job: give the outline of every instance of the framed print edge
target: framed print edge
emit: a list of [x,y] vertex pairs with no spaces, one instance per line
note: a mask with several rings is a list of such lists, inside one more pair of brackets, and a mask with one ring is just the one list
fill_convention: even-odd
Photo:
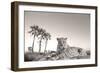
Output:
[[[11,70],[16,71],[23,71],[34,70],[38,70],[53,69],[68,68],[73,68],[86,67],[90,67],[97,66],[97,56],[98,58],[97,53],[97,26],[98,28],[97,23],[97,7],[95,6],[89,6],[75,5],[60,4],[54,4],[44,3],[40,3],[26,2],[12,2],[11,5]],[[19,18],[18,20],[19,16],[19,12],[18,14],[19,10],[18,6],[19,6],[20,5],[30,5],[43,6],[58,7],[63,7],[67,8],[65,7],[74,8],[78,8],[82,9],[80,8],[89,9],[94,9],[95,11],[95,64],[90,64],[76,65],[58,66],[43,67],[28,68],[19,68],[19,51],[18,53],[19,49],[18,45],[19,46],[18,44],[19,40],[18,41],[19,37],[18,38],[19,34]]]
[[16,2],[12,2],[11,5],[11,70],[16,71],[18,68],[18,11],[17,13],[18,9],[18,6]]
[[98,66],[98,7],[96,7],[95,10],[95,50],[96,48],[95,53],[95,65]]
[[84,65],[74,65],[70,66],[72,65],[68,66],[57,66],[47,67],[43,67],[31,68],[18,68],[12,71],[32,71],[35,70],[33,71],[38,70],[47,70],[54,69],[58,69],[71,68],[78,68],[91,67],[96,67],[98,65],[94,64],[88,64]]

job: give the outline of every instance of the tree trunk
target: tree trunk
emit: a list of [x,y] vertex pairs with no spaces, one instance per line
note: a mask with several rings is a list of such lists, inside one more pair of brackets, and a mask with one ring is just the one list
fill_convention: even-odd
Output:
[[46,38],[45,47],[44,54],[46,52],[47,44],[48,40]]
[[41,45],[42,39],[40,39],[39,46],[39,54],[41,51]]
[[35,35],[34,35],[32,47],[32,54],[34,51],[34,45],[35,39]]

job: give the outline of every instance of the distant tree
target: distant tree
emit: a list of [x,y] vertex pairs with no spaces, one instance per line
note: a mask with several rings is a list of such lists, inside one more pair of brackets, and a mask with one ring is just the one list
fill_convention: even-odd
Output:
[[38,37],[39,34],[38,33],[39,27],[36,25],[32,26],[30,26],[31,31],[28,32],[32,34],[30,35],[33,35],[33,39],[32,48],[32,54],[34,51],[34,47],[35,37]]
[[44,54],[46,52],[47,44],[48,44],[48,40],[52,39],[51,38],[51,37],[50,33],[45,33],[44,36],[46,40],[45,43],[45,47]]
[[40,38],[39,43],[39,54],[41,51],[41,44],[43,39],[45,39],[44,33],[45,35],[46,31],[43,29],[41,28],[38,30],[39,34],[39,40]]

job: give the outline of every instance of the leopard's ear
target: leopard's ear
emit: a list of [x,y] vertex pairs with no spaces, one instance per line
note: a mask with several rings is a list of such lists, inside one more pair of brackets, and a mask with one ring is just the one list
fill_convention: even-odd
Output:
[[56,39],[59,40],[59,38]]
[[67,40],[67,38],[64,39]]

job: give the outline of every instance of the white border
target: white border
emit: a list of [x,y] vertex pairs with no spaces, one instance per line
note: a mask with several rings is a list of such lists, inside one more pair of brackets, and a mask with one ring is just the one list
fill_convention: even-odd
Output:
[[[42,67],[55,66],[70,65],[75,65],[90,64],[95,64],[95,10],[91,9],[85,9],[71,8],[62,8],[58,7],[60,8],[54,7],[49,7],[35,6],[19,5],[19,62],[18,60],[19,64],[19,68],[27,68]],[[91,30],[90,29],[91,33],[91,58],[89,59],[72,60],[70,60],[64,61],[66,60],[58,61],[52,61],[54,62],[50,61],[45,61],[39,62],[41,61],[35,62],[24,62],[24,32],[23,34],[24,30],[24,12],[25,10],[30,11],[44,11],[48,12],[46,11],[53,12],[59,12],[74,13],[79,13],[90,14],[90,18]]]

